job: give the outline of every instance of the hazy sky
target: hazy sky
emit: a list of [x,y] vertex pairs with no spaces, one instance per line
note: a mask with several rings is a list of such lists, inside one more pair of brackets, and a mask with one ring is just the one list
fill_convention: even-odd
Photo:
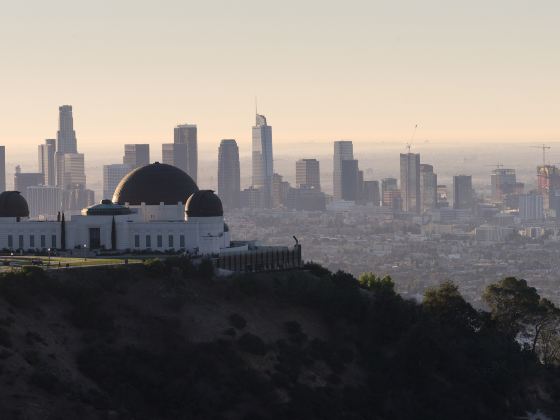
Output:
[[8,154],[35,153],[36,143],[56,134],[58,105],[73,104],[79,151],[118,156],[124,142],[151,142],[156,153],[160,153],[159,143],[171,140],[174,124],[197,123],[201,153],[215,153],[220,138],[237,138],[244,154],[249,151],[250,128],[254,120],[254,96],[258,96],[259,110],[269,117],[276,149],[295,147],[299,141],[329,142],[343,137],[361,143],[382,141],[407,142],[415,123],[419,123],[418,141],[556,141],[560,132],[560,1],[483,0],[347,1],[284,0],[280,1],[97,0],[93,1],[1,1],[0,5],[0,143],[8,145]]

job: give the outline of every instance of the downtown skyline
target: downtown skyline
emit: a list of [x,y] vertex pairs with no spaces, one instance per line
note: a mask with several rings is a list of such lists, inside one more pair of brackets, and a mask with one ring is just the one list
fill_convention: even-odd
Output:
[[357,144],[382,141],[401,144],[408,141],[414,124],[420,124],[417,139],[438,142],[551,142],[558,139],[556,119],[560,106],[558,97],[560,61],[557,54],[560,29],[555,21],[560,5],[546,0],[537,8],[520,1],[472,2],[468,4],[450,4],[432,0],[421,3],[405,1],[395,3],[354,1],[343,4],[312,1],[257,7],[258,2],[194,4],[170,0],[164,8],[148,2],[99,2],[84,6],[60,0],[47,4],[36,1],[6,4],[0,19],[0,41],[4,54],[0,87],[6,100],[0,103],[0,143],[12,148],[35,145],[52,128],[50,110],[62,103],[70,103],[80,110],[80,141],[86,154],[98,147],[117,153],[116,143],[151,143],[170,141],[167,128],[187,120],[196,122],[201,132],[200,153],[215,149],[221,138],[236,138],[242,150],[251,142],[244,122],[252,118],[253,98],[257,95],[260,109],[274,118],[277,149],[304,141],[315,141],[325,145],[337,138],[350,138]]

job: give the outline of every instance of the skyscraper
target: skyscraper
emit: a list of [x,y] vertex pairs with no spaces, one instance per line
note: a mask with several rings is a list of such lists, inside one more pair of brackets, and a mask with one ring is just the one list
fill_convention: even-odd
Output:
[[39,186],[29,186],[26,190],[26,198],[28,202],[30,213],[30,217],[36,217],[40,216],[49,217],[55,217],[59,211],[60,212],[63,207],[63,190],[57,187],[41,185]]
[[433,166],[428,164],[420,164],[420,183],[421,205],[421,211],[423,212],[437,208],[437,175],[433,171]]
[[503,201],[505,195],[513,193],[516,187],[516,174],[515,169],[497,168],[492,171],[491,176],[491,189],[492,197],[493,201],[498,202]]
[[43,173],[44,179],[44,184],[47,185],[52,186],[56,185],[55,159],[56,145],[56,139],[46,139],[44,144],[38,145],[38,160],[39,172]]
[[[185,162],[186,162],[184,171],[197,183],[198,162],[197,139],[197,126],[192,124],[182,124],[174,128],[174,144],[182,144],[186,145],[185,149],[176,149],[179,150],[185,150]],[[183,160],[182,158],[178,158],[178,160]]]
[[235,139],[225,139],[220,142],[218,161],[218,194],[226,210],[240,207],[240,171],[239,150]]
[[320,168],[319,161],[315,159],[301,159],[296,162],[296,188],[313,188],[319,191],[321,190],[320,181]]
[[144,166],[148,165],[150,162],[150,157],[149,144],[125,144],[124,149],[123,164],[128,166],[132,170]]
[[2,192],[6,190],[6,181],[5,160],[5,146],[0,146],[0,192]]
[[370,181],[363,181],[363,199],[366,204],[371,202],[375,206],[380,206],[380,197],[379,182],[372,180]]
[[473,199],[472,178],[471,176],[463,175],[458,175],[453,177],[453,190],[454,194],[453,199],[453,209],[471,209],[474,203]]
[[359,179],[358,160],[341,160],[341,189],[342,199],[346,201],[354,201],[358,200],[359,190]]
[[404,154],[400,154],[400,187],[403,203],[403,210],[409,212],[416,213],[420,213],[420,200],[421,196],[420,191],[420,154],[408,153]]
[[27,199],[27,187],[42,185],[44,181],[43,174],[41,173],[25,173],[16,168],[16,172],[14,175],[14,190],[20,192],[23,197]]
[[187,168],[188,168],[187,155],[187,145],[179,143],[166,143],[162,145],[162,162],[166,164],[174,166],[188,173]]
[[333,168],[333,197],[338,200],[342,199],[342,160],[353,160],[353,145],[351,141],[334,141]]
[[382,206],[393,207],[393,196],[392,192],[398,191],[399,201],[400,199],[400,191],[398,188],[398,182],[396,178],[385,178],[381,180],[381,196]]
[[78,185],[83,186],[85,189],[86,183],[85,167],[84,158],[84,154],[80,153],[67,153],[63,155],[64,158],[63,163],[64,167],[63,180],[62,184],[63,188],[74,188]]
[[59,129],[57,133],[57,152],[64,153],[77,153],[77,140],[73,125],[73,121],[72,106],[68,105],[59,106]]
[[112,199],[115,190],[120,181],[129,173],[131,169],[128,165],[124,164],[112,164],[108,165],[103,165],[103,199]]
[[271,195],[273,168],[272,130],[272,127],[267,124],[265,115],[256,114],[256,121],[255,125],[252,129],[252,183],[254,188],[262,189],[263,193],[264,206],[269,208],[272,204]]
[[519,195],[519,216],[522,220],[526,221],[528,220],[535,221],[544,220],[544,202],[543,195],[537,192],[533,191],[528,193]]
[[77,153],[77,140],[73,125],[73,121],[72,106],[68,105],[59,106],[59,128],[57,132],[57,142],[55,156],[56,182],[57,186],[64,187],[64,182],[63,180],[65,171],[64,166],[64,154],[69,153]]

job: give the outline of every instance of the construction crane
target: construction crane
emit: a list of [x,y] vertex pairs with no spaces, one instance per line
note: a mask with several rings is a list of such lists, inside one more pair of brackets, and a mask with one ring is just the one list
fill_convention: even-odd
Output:
[[417,123],[414,127],[412,134],[408,143],[407,142],[405,147],[406,147],[408,151],[408,153],[410,153],[414,138],[417,130],[418,125]]
[[543,166],[546,166],[546,150],[551,148],[552,147],[545,144],[543,144],[539,146],[530,146],[531,148],[535,148],[542,149]]
[[494,164],[492,164],[486,165],[484,166],[491,167],[495,167],[496,169],[500,169],[504,167],[504,164],[498,163]]

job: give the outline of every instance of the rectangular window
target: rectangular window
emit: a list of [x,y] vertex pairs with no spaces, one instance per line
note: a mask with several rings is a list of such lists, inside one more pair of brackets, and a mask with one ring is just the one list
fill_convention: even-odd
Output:
[[151,248],[151,237],[150,235],[146,235],[146,248]]
[[184,235],[180,235],[180,248],[185,248],[185,237]]
[[35,240],[34,235],[30,235],[29,242],[29,246],[30,248],[34,248],[35,246]]
[[40,238],[40,247],[42,248],[46,248],[46,237],[45,235],[41,235]]
[[56,235],[52,235],[51,238],[51,248],[56,249],[57,247],[57,239]]
[[169,248],[173,248],[174,246],[174,239],[173,235],[169,235],[168,238],[168,246]]
[[8,235],[8,248],[11,249],[13,248],[13,237],[12,235]]
[[140,237],[139,235],[135,235],[134,240],[134,244],[135,248],[140,248]]
[[24,237],[23,235],[19,235],[19,240],[18,249],[23,249],[24,247]]
[[162,249],[163,245],[162,235],[157,235],[157,247]]

